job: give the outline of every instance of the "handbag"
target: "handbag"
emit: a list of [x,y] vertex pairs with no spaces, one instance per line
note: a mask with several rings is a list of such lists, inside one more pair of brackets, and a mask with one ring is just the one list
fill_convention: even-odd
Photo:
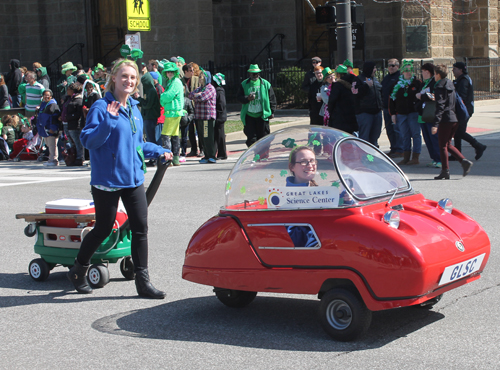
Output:
[[422,120],[427,123],[433,123],[435,120],[436,102],[434,101],[428,101],[426,102],[422,112]]

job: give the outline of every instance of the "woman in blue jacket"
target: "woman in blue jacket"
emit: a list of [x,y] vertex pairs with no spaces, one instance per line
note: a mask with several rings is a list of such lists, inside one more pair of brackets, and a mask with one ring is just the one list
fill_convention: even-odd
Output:
[[107,84],[105,96],[93,104],[87,115],[86,124],[81,133],[82,144],[89,150],[91,163],[91,183],[96,215],[95,227],[85,236],[74,264],[67,275],[79,293],[87,294],[93,292],[86,279],[92,255],[110,234],[115,220],[120,197],[127,211],[132,234],[131,243],[132,258],[135,266],[135,281],[138,294],[144,297],[161,299],[165,297],[165,293],[154,288],[149,281],[148,267],[147,204],[144,187],[145,158],[151,158],[163,155],[167,161],[172,159],[171,152],[151,142],[143,143],[143,122],[141,114],[137,107],[138,102],[130,97],[137,89],[139,72],[135,62],[125,59],[116,61]]

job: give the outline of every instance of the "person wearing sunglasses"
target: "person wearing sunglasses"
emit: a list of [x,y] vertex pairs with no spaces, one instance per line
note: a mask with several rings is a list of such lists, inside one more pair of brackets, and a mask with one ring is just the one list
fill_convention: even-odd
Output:
[[391,116],[388,109],[390,95],[392,92],[392,87],[396,84],[400,77],[399,62],[397,59],[393,58],[388,60],[388,74],[383,79],[381,83],[382,87],[382,92],[383,114],[386,131],[390,144],[390,152],[387,154],[392,158],[398,158],[403,156],[402,140],[398,126],[393,124]]
[[301,87],[304,92],[309,93],[311,84],[315,81],[316,81],[315,68],[320,67],[322,62],[321,58],[317,56],[316,56],[312,58],[312,68],[305,74],[303,82]]

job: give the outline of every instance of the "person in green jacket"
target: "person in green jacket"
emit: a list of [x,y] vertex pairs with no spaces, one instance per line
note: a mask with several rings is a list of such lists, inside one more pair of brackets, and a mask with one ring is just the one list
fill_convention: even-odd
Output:
[[261,70],[257,64],[252,64],[248,70],[249,78],[242,82],[237,93],[237,99],[243,104],[240,116],[244,126],[244,133],[247,137],[246,144],[249,147],[258,140],[270,133],[269,119],[274,118],[274,112],[277,105],[275,95],[270,83],[266,80],[260,77]]
[[67,87],[71,84],[77,81],[75,76],[71,74],[78,69],[74,66],[72,62],[68,62],[64,64],[63,64],[61,68],[62,75],[57,85],[57,88],[61,95],[61,100],[63,103],[64,99],[65,94],[66,96]]
[[166,81],[165,85],[166,85],[165,91],[160,95],[160,104],[163,106],[165,119],[161,135],[162,142],[164,148],[172,150],[173,156],[173,166],[180,166],[179,158],[180,142],[179,137],[180,133],[180,129],[179,129],[181,117],[185,115],[186,111],[184,109],[184,91],[183,84],[180,79],[177,65],[173,62],[169,62],[164,65],[163,76]]

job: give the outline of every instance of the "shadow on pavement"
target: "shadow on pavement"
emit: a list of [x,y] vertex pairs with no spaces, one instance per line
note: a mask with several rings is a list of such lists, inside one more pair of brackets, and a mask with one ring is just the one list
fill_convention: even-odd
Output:
[[380,347],[444,318],[443,314],[419,308],[407,308],[373,313],[372,325],[367,333],[357,342],[345,343],[333,341],[321,328],[317,314],[320,302],[316,300],[267,297],[258,297],[250,306],[240,309],[228,308],[218,301],[216,297],[201,297],[176,301],[146,309],[131,311],[105,317],[94,322],[91,327],[103,333],[135,337],[192,342],[204,342],[254,348],[297,351],[336,352],[354,351]]

